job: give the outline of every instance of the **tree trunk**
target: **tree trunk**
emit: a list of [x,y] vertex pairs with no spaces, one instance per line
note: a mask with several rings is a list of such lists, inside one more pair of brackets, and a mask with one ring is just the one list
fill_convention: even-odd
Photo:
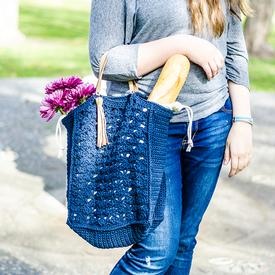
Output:
[[19,7],[18,0],[9,0],[7,1],[0,1],[0,46],[13,44],[19,41],[20,40],[22,40],[23,36],[20,32],[18,28],[18,23]]
[[272,20],[273,14],[275,7],[275,0],[266,0],[260,1],[256,0],[252,0],[251,3],[254,10],[254,16],[247,19],[245,26],[245,35],[247,47],[250,54],[255,55],[261,57],[271,57],[275,55],[275,51],[272,46],[267,43],[267,37],[271,30],[272,26]]

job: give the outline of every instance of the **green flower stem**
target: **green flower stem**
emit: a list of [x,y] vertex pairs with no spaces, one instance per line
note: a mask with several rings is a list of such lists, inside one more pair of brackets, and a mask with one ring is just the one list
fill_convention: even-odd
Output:
[[86,97],[82,97],[84,98],[81,98],[79,102],[80,102],[80,104],[84,103],[86,101]]
[[62,115],[66,115],[66,111],[65,113],[64,110],[60,107],[58,107],[58,109],[57,107],[55,111],[58,112],[59,110]]
[[66,115],[66,111],[65,113],[61,107],[59,110],[60,111],[62,115]]

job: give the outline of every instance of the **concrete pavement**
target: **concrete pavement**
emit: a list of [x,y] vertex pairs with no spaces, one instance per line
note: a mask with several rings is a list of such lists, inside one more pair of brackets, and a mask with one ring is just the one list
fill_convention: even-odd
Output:
[[[56,119],[51,123],[47,124],[41,121],[38,111],[39,104],[42,96],[42,88],[49,79],[1,79],[0,84],[0,274],[85,274],[107,275],[117,261],[128,248],[102,250],[91,247],[69,229],[65,222],[66,217],[65,198],[65,160],[56,158],[57,149],[55,144],[54,131]],[[228,168],[223,168],[222,175],[213,198],[201,225],[194,257],[192,275],[211,274],[215,275],[232,274],[257,274],[271,275],[275,274],[275,176],[273,172],[275,167],[275,94],[261,93],[252,93],[253,112],[255,120],[254,135],[254,157],[250,167],[232,180],[227,177]]]

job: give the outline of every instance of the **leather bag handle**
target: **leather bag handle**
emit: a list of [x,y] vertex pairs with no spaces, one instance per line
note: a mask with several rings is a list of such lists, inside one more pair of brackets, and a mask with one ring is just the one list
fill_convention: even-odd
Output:
[[[107,57],[108,51],[102,55],[102,56],[100,60],[99,71],[99,75],[98,80],[96,86],[96,94],[99,95],[101,94],[101,85],[103,73],[107,62]],[[129,89],[130,91],[134,92],[138,91],[138,86],[135,80],[130,80],[128,81]]]

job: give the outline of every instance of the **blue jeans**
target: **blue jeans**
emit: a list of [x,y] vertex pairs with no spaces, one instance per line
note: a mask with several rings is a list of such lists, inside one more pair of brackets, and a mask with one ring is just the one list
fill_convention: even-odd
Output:
[[196,244],[196,236],[199,229],[199,225],[212,197],[219,175],[222,164],[226,141],[230,129],[232,124],[232,104],[229,97],[222,108],[218,111],[205,118],[193,122],[193,127],[192,131],[194,146],[190,152],[185,151],[187,144],[187,123],[170,123],[167,156],[165,171],[166,183],[167,187],[166,202],[164,213],[164,219],[156,229],[144,240],[133,245],[123,256],[111,271],[111,275],[134,274],[154,274],[185,275],[189,274],[192,261],[193,251]]

